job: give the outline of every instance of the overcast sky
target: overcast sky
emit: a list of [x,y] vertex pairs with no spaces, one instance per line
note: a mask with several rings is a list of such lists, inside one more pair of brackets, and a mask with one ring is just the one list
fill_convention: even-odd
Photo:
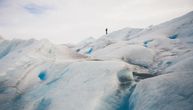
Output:
[[75,43],[80,41],[88,37],[93,37],[97,38],[101,36],[105,33],[105,27],[109,28],[109,31],[114,31],[126,27],[144,28],[150,25],[155,25],[179,16],[185,14],[190,11],[193,11],[193,0],[0,0],[0,34],[5,38],[10,39],[14,38],[29,39],[29,38],[42,39],[46,38],[55,43]]

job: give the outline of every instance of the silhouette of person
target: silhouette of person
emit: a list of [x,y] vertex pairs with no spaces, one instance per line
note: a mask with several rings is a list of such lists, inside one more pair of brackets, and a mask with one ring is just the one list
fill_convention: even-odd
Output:
[[108,28],[106,28],[105,30],[106,32],[106,36],[108,33]]

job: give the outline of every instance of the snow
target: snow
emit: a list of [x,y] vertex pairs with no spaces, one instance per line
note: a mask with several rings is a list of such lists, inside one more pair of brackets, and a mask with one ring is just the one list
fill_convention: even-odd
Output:
[[[160,25],[152,26],[146,29],[126,28],[102,36],[98,39],[89,38],[80,43],[75,46],[63,45],[56,45],[45,39],[43,40],[22,40],[18,39],[8,40],[0,38],[0,110],[61,110],[65,109],[70,110],[151,110],[192,110],[193,96],[192,98],[193,90],[193,76],[192,71],[193,63],[193,35],[192,31],[193,27],[193,11],[183,16],[161,24]],[[150,77],[143,77],[145,76],[152,76]]]

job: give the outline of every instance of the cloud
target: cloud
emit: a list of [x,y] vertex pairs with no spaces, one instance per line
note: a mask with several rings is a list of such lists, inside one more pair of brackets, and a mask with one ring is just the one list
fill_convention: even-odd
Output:
[[47,6],[43,6],[32,3],[25,5],[24,8],[26,10],[30,13],[33,14],[42,14],[49,9]]
[[5,5],[6,1],[7,0],[0,0],[0,7],[3,7]]

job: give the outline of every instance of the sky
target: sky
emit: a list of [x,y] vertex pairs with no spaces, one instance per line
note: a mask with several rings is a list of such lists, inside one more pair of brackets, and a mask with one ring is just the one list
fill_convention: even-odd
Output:
[[105,28],[109,28],[109,32],[115,31],[119,29],[127,27],[140,28],[145,28],[151,25],[156,25],[174,18],[185,14],[193,10],[193,0],[0,0],[0,34],[3,38],[8,39],[18,38],[21,39],[28,39],[32,38],[39,39],[47,39],[56,44],[72,43],[76,43],[81,41],[89,37],[99,38],[101,36],[105,34]]

